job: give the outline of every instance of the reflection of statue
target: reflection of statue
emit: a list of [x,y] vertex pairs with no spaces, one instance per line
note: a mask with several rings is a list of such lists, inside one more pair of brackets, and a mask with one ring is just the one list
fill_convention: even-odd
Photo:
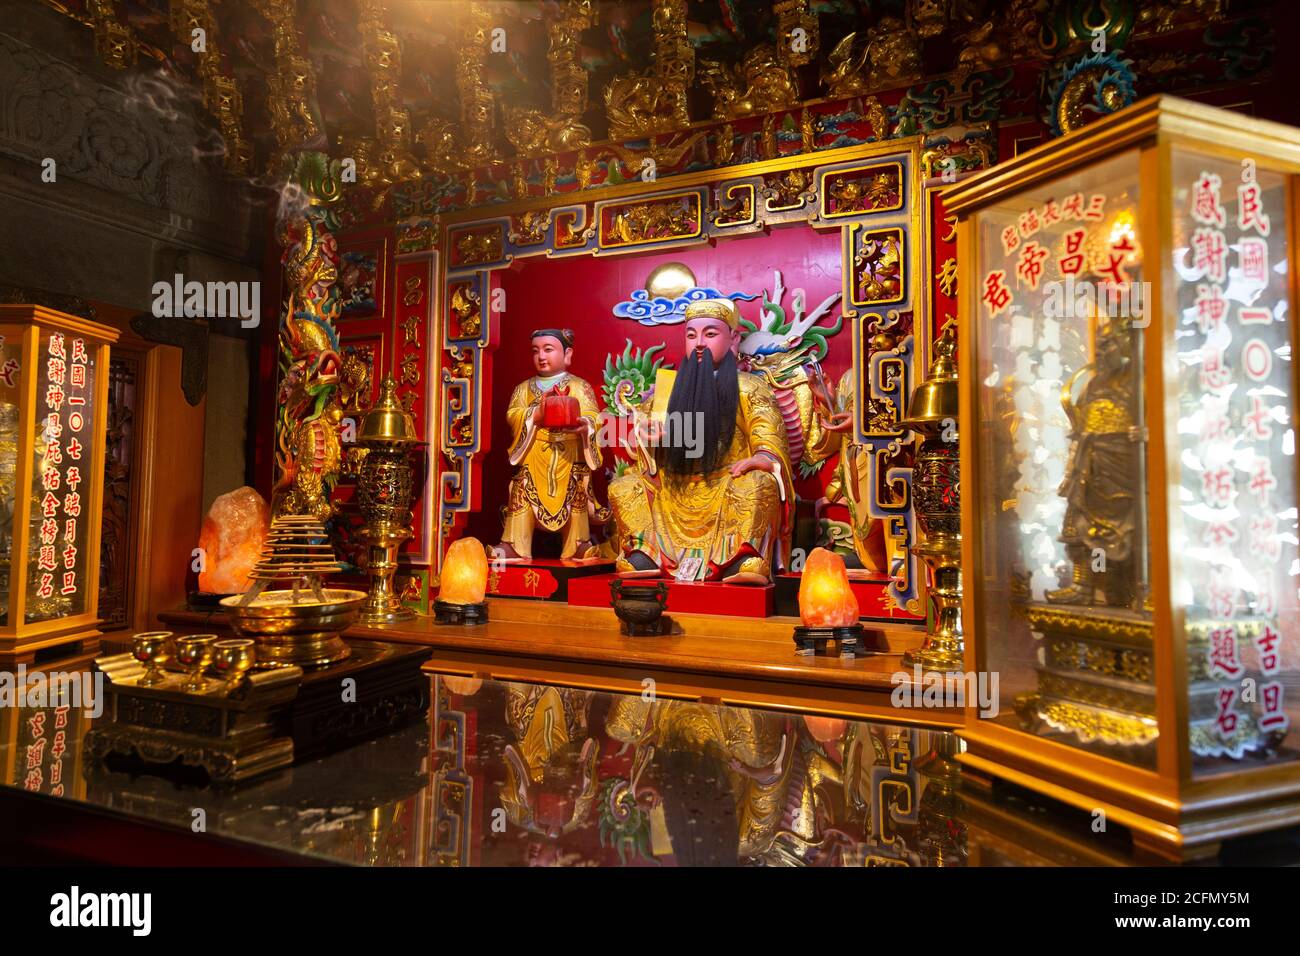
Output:
[[[1080,368],[1062,388],[1062,403],[1072,425],[1073,444],[1059,493],[1068,501],[1060,538],[1073,565],[1073,584],[1046,594],[1049,602],[1094,605],[1127,606],[1133,598],[1132,552],[1135,532],[1140,449],[1133,417],[1134,383],[1129,358],[1129,323],[1118,319],[1102,325],[1097,333],[1095,362]],[[1090,369],[1093,373],[1076,403],[1071,396],[1075,385]]]
[[740,340],[739,315],[731,299],[693,301],[685,310],[685,358],[677,373],[661,369],[656,377],[656,406],[662,407],[667,388],[667,419],[644,419],[645,405],[637,415],[638,439],[656,447],[655,458],[639,472],[627,473],[610,483],[609,495],[618,529],[621,553],[617,569],[625,576],[650,576],[665,571],[683,580],[721,580],[732,583],[769,583],[774,554],[785,546],[784,504],[792,500],[785,427],[771,390],[756,376],[738,371],[736,354]]
[[[834,396],[818,395],[818,388],[814,385],[813,392],[819,406],[811,427],[806,457],[810,462],[820,462],[838,453],[839,457],[834,476],[825,489],[826,502],[832,504],[843,500],[850,516],[853,549],[861,567],[878,572],[886,571],[887,562],[882,522],[869,514],[869,495],[871,491],[870,464],[868,450],[853,440],[853,415],[856,372],[851,368],[844,373],[839,382]],[[834,407],[826,408],[820,407],[831,402]]]
[[584,553],[590,544],[588,509],[590,470],[600,466],[601,454],[597,442],[600,408],[593,388],[584,380],[568,373],[573,354],[572,331],[544,328],[533,333],[532,350],[537,375],[517,385],[506,409],[512,437],[508,461],[518,469],[511,481],[501,546],[507,557],[532,557],[532,534],[536,524],[549,532],[564,532],[563,559]]
[[506,778],[500,793],[501,803],[511,823],[530,832],[543,834],[553,839],[582,825],[590,814],[597,795],[599,743],[589,735],[587,723],[592,691],[508,682],[506,717],[516,739],[504,751]]
[[[842,861],[842,850],[859,842],[863,823],[869,822],[875,760],[869,743],[864,754],[861,737],[872,737],[868,726],[831,718],[804,718],[813,739],[802,733],[798,722],[764,711],[680,701],[648,701],[636,696],[613,697],[604,728],[608,737],[634,749],[631,785],[623,797],[630,809],[660,800],[673,849],[680,859],[726,866],[734,860],[770,865],[832,865]],[[707,781],[716,779],[724,788],[723,799],[732,805],[704,818],[697,817]],[[717,844],[716,838],[735,835],[735,848]],[[691,802],[684,807],[680,787],[684,783],[690,788]],[[656,781],[650,785],[636,783],[643,775]]]
[[738,854],[743,860],[760,856],[769,849],[787,811],[787,792],[795,751],[783,716],[758,710],[678,701],[647,701],[637,696],[613,697],[606,721],[606,732],[610,738],[635,747],[634,768],[646,764],[657,751],[695,753],[721,765],[723,777],[735,803],[739,841]]

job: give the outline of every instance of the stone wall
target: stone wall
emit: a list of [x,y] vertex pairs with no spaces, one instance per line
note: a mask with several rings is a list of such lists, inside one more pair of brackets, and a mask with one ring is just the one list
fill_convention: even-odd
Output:
[[[203,109],[197,88],[174,79],[148,60],[123,73],[106,67],[95,58],[91,30],[37,2],[3,2],[0,20],[0,283],[63,293],[144,312],[151,310],[153,284],[181,272],[189,281],[251,281],[261,279],[266,191],[254,183],[231,179],[221,167],[219,134]],[[209,390],[221,390],[220,401],[209,403],[206,467],[204,501],[243,483],[252,335],[233,320],[214,322],[209,359]],[[55,182],[41,179],[48,160],[54,161]]]

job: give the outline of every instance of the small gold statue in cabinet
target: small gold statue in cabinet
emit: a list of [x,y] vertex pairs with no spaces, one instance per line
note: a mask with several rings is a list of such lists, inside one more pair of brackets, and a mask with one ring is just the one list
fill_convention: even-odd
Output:
[[505,558],[531,559],[533,533],[538,524],[546,531],[564,533],[561,559],[585,557],[592,548],[589,513],[591,471],[602,465],[599,445],[600,409],[592,385],[568,371],[573,359],[573,331],[549,328],[532,332],[532,355],[537,374],[516,386],[506,411],[512,437],[508,462],[517,468],[510,485],[500,549]]
[[[1128,607],[1134,600],[1133,550],[1136,531],[1141,454],[1140,432],[1134,420],[1135,382],[1130,362],[1131,328],[1128,320],[1114,318],[1097,329],[1095,361],[1079,369],[1062,388],[1062,404],[1072,425],[1073,439],[1064,479],[1058,492],[1068,501],[1060,537],[1072,566],[1072,583],[1046,594],[1049,603]],[[1090,372],[1091,376],[1076,402],[1072,394],[1079,381]]]

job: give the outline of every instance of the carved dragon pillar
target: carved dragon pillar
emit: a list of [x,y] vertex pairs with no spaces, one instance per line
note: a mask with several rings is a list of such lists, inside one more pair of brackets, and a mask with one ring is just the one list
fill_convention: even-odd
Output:
[[340,309],[340,293],[336,286],[339,263],[332,230],[338,227],[332,206],[339,197],[339,163],[318,152],[298,154],[293,174],[283,193],[276,235],[282,247],[286,299],[279,325],[279,381],[275,435],[276,478],[272,498],[272,516],[311,515],[323,521],[334,513],[328,496],[338,476],[341,457],[339,426],[343,414],[338,394],[341,362],[335,323]]
[[[566,0],[558,13],[547,21],[548,53],[552,82],[552,115],[548,116],[538,109],[505,107],[506,136],[518,155],[526,159],[549,151],[560,152],[585,148],[591,141],[591,130],[580,121],[587,108],[587,74],[578,57],[578,48],[581,32],[592,23],[591,0]],[[526,195],[517,189],[517,195]]]
[[687,91],[695,77],[695,53],[687,34],[687,0],[654,0],[652,19],[654,39],[652,69],[619,77],[606,87],[605,98],[610,138],[622,140],[637,139],[650,134],[685,128],[691,124],[687,108]]

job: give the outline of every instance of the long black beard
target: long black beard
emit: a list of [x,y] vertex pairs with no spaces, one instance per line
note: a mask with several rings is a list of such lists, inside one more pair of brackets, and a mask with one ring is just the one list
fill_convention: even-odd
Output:
[[[699,360],[690,353],[677,373],[668,404],[669,417],[663,443],[656,450],[656,464],[670,479],[710,474],[723,464],[735,434],[739,389],[737,362],[734,354],[728,352],[716,370],[711,353],[706,349]],[[688,448],[683,435],[685,420],[696,413],[701,416],[703,442],[694,449]],[[702,453],[690,458],[692,451]]]

